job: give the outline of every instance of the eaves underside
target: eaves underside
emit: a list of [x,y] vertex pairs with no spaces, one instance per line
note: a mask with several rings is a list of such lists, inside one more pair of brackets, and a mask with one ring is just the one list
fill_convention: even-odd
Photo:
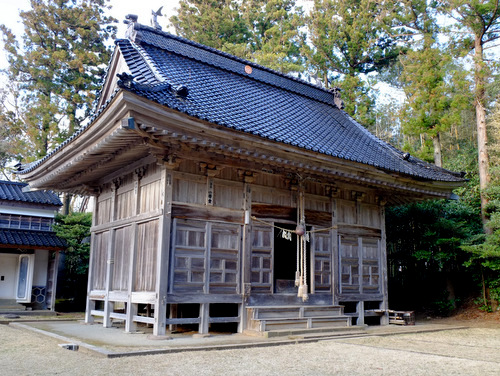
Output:
[[[360,185],[383,191],[398,192],[402,197],[398,199],[394,196],[391,200],[396,204],[413,201],[417,198],[447,197],[451,189],[449,183],[429,182],[418,182],[414,179],[360,164],[350,162],[270,141],[262,141],[259,137],[228,129],[223,129],[210,123],[202,124],[199,119],[188,119],[173,112],[173,119],[170,123],[163,113],[163,121],[142,115],[144,111],[137,112],[128,110],[128,115],[114,130],[92,145],[86,144],[86,136],[74,141],[72,147],[79,150],[72,158],[58,162],[59,167],[51,170],[51,165],[57,156],[49,159],[36,170],[44,168],[44,173],[35,179],[31,179],[31,186],[40,189],[51,189],[83,194],[95,194],[99,185],[118,170],[124,170],[132,164],[144,158],[154,156],[152,160],[169,165],[177,159],[187,159],[201,162],[209,160],[223,166],[236,167],[284,175],[292,173],[299,173],[330,184],[338,182]],[[179,124],[180,119],[189,123]]]

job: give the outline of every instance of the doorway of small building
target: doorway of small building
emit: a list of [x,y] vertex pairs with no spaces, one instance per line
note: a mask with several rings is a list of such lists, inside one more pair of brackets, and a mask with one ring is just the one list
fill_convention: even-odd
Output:
[[[294,232],[296,228],[296,224],[276,223],[274,230],[274,268],[273,272],[274,280],[274,292],[280,294],[297,294],[297,288],[295,285],[295,280],[297,268],[297,260],[298,236]],[[307,284],[309,285],[310,275],[310,247],[308,241],[306,245]],[[291,237],[283,230],[291,230]]]

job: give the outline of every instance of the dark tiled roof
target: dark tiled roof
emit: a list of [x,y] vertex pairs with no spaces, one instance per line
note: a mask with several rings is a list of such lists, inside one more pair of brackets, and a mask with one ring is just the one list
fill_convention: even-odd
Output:
[[54,205],[61,206],[62,204],[57,195],[51,191],[42,191],[44,190],[29,192],[23,192],[22,189],[28,184],[24,183],[5,181],[0,181],[0,200],[16,201],[37,204]]
[[66,244],[64,240],[58,237],[53,232],[26,230],[8,229],[0,228],[0,243],[3,247],[6,245],[16,247],[24,246],[35,247],[40,247],[61,248],[66,248]]
[[[256,135],[260,137],[342,159],[369,165],[387,171],[411,176],[418,179],[453,182],[465,181],[459,174],[440,168],[405,154],[374,136],[347,114],[334,105],[334,93],[296,78],[291,77],[200,44],[139,24],[134,24],[137,35],[134,42],[127,39],[116,40],[116,43],[134,77],[134,82],[118,82],[121,88],[191,116],[232,129]],[[42,160],[23,166],[18,173],[23,174],[31,171],[87,130],[91,123],[81,129]],[[188,95],[184,97],[177,94],[175,89],[180,86],[188,87]],[[97,110],[96,116],[106,110],[106,103]],[[252,67],[250,75],[244,71],[247,66]]]
[[[125,89],[151,100],[194,117],[237,130],[253,134],[271,140],[295,146],[320,153],[424,179],[443,181],[463,181],[459,175],[424,162],[414,157],[404,160],[404,153],[375,137],[348,115],[334,105],[334,96],[332,92],[210,48],[142,25],[135,25],[138,32],[137,44],[125,38],[116,42],[121,51],[134,78],[131,85],[120,85]],[[187,87],[189,94],[184,98],[175,94],[175,88],[181,85]],[[250,75],[244,71],[247,65],[253,69]]]

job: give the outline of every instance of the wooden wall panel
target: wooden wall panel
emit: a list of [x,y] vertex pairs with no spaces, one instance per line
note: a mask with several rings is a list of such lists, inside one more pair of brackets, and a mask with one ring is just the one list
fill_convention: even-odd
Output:
[[96,210],[97,210],[96,223],[97,221],[96,225],[99,225],[105,223],[109,223],[111,219],[111,197],[108,196],[108,198],[102,200],[98,199]]
[[329,198],[325,197],[314,196],[306,195],[305,198],[305,208],[311,210],[318,211],[327,212],[331,213],[332,209],[331,206],[331,202]]
[[158,219],[138,224],[137,236],[136,262],[134,291],[145,291],[154,292],[155,290],[157,264],[156,266],[158,239],[159,221]]
[[338,201],[337,207],[338,209],[338,222],[340,223],[351,224],[356,224],[357,219],[356,216],[356,202],[351,201],[339,200]]
[[141,184],[140,193],[139,210],[139,214],[145,213],[156,210],[160,208],[160,179],[146,184],[142,185]]
[[271,204],[290,207],[296,207],[296,200],[292,191],[273,189],[273,188],[257,186],[252,186],[252,202],[256,203],[260,203]]
[[244,192],[243,191],[244,188],[242,183],[240,186],[226,185],[216,183],[214,186],[214,206],[227,208],[234,209],[242,209],[243,205]]
[[108,248],[109,232],[108,231],[104,232],[95,234],[94,246],[92,260],[92,273],[91,290],[105,290],[106,286],[106,277],[107,255]]
[[178,202],[198,204],[206,204],[207,189],[207,185],[206,181],[197,181],[178,178],[175,178],[173,188],[173,201]]
[[128,190],[125,190],[117,194],[116,203],[116,218],[117,220],[131,217],[134,214],[132,209],[136,206],[132,203],[135,199],[133,187],[132,185],[129,185]]
[[360,204],[360,224],[366,226],[380,228],[381,224],[380,211],[379,205]]
[[114,243],[115,247],[114,252],[113,273],[112,290],[119,291],[127,291],[129,286],[129,271],[131,247],[132,231],[132,226],[125,226],[127,227],[120,228],[115,231],[115,241]]

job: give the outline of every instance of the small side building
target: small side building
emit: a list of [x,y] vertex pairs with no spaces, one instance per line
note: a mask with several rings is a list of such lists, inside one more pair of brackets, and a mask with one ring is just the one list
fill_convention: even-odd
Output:
[[26,183],[0,181],[0,306],[14,306],[19,303],[33,309],[54,310],[56,285],[58,269],[59,253],[65,249],[65,242],[56,236],[52,229],[54,218],[62,205],[58,197],[55,193],[48,191],[25,192]]
[[379,140],[343,111],[338,91],[330,91],[202,45],[131,21],[126,39],[116,40],[116,47],[93,121],[39,162],[22,167],[18,174],[34,189],[52,189],[95,196],[86,318],[87,323],[99,318],[107,328],[116,320],[125,321],[125,331],[134,331],[139,323],[153,324],[155,335],[184,324],[196,325],[201,334],[220,324],[234,325],[235,330],[261,332],[293,328],[315,329],[371,322],[388,323],[388,303],[385,222],[385,207],[421,200],[448,198],[465,181],[459,174],[428,164]]

